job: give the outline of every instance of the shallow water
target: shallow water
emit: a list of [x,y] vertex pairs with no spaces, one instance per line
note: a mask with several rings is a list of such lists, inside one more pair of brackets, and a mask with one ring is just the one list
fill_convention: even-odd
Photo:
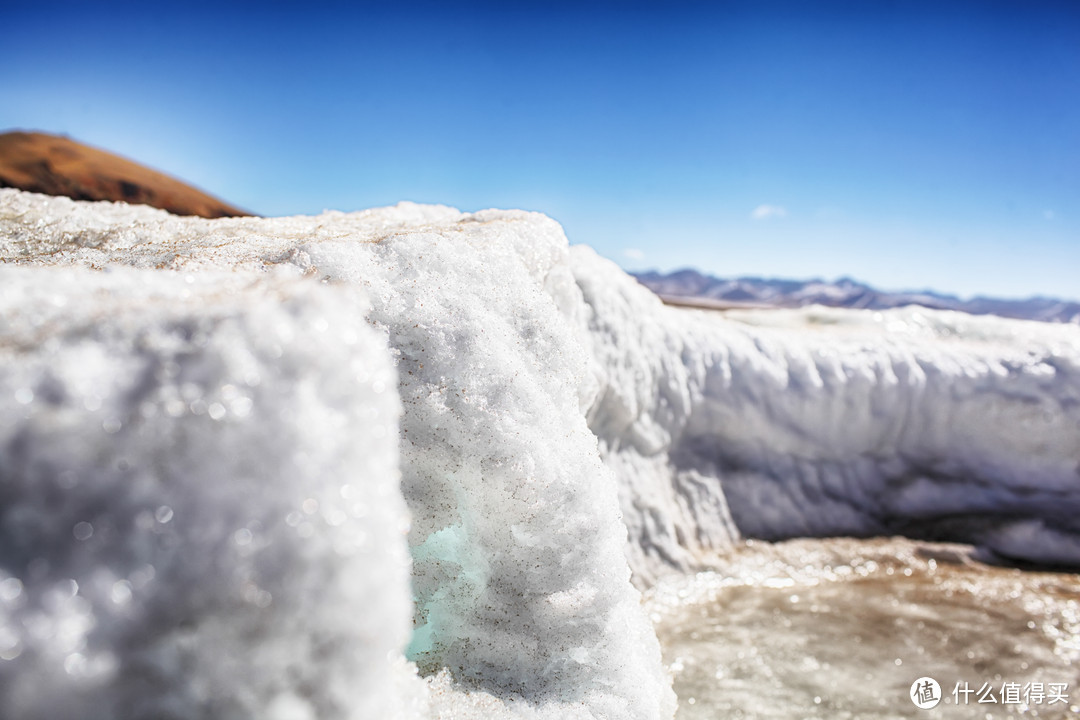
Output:
[[[1026,572],[971,562],[966,546],[918,543],[902,540],[831,539],[749,544],[727,558],[721,571],[662,583],[646,598],[681,702],[677,720],[745,718],[787,720],[799,719],[1080,717],[1080,575]],[[913,681],[928,675],[940,684],[940,705],[920,710],[909,696]],[[1042,683],[1044,697],[1039,703],[1037,683]]]

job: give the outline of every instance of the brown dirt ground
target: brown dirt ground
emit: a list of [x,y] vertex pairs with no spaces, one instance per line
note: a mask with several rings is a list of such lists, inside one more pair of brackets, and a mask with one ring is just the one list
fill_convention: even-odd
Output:
[[210,218],[251,215],[243,211],[169,176],[108,152],[84,145],[68,138],[41,133],[16,131],[0,134],[0,188],[7,187],[33,192],[64,196],[79,200],[99,201],[104,200],[143,204],[162,209],[178,215],[192,215]]

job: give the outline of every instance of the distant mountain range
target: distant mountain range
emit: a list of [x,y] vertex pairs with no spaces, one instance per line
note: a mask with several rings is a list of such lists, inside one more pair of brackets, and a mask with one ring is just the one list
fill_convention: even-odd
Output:
[[77,200],[100,201],[119,201],[148,205],[180,215],[193,215],[212,218],[249,215],[245,211],[228,204],[200,190],[167,175],[111,153],[79,143],[67,137],[35,132],[16,132],[0,133],[0,188],[9,187],[31,192],[70,197]]
[[671,304],[721,308],[742,307],[797,307],[814,304],[836,307],[871,309],[884,309],[909,305],[920,305],[928,308],[954,310],[975,314],[990,314],[1003,317],[1053,322],[1080,323],[1080,302],[1043,297],[1014,300],[980,297],[962,300],[954,296],[929,292],[883,292],[849,278],[843,278],[835,282],[786,280],[745,277],[733,279],[715,278],[690,269],[664,274],[653,271],[633,274],[639,281]]

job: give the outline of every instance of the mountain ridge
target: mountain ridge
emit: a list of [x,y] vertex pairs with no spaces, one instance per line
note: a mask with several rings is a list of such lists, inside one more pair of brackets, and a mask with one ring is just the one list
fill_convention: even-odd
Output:
[[897,292],[883,291],[849,277],[830,282],[819,279],[799,280],[756,277],[720,278],[687,268],[667,273],[652,271],[629,273],[671,305],[699,305],[712,308],[735,307],[799,307],[814,304],[836,307],[879,310],[910,305],[918,305],[932,309],[953,310],[979,315],[994,315],[1007,318],[1080,324],[1080,302],[1038,295],[1021,299],[1008,299],[979,295],[966,300],[954,295],[925,290]]
[[0,186],[55,196],[65,196],[77,200],[123,202],[148,205],[174,214],[210,218],[245,216],[252,215],[171,176],[110,152],[83,144],[68,137],[29,131],[0,132]]

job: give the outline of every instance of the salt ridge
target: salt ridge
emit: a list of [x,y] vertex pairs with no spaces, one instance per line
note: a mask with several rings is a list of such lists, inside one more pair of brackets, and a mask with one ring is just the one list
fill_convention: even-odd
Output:
[[623,512],[632,536],[629,551],[638,576],[652,578],[675,567],[685,571],[709,566],[709,554],[742,535],[773,540],[804,536],[872,536],[901,534],[975,543],[986,557],[1076,567],[1080,565],[1080,328],[911,307],[877,312],[826,308],[718,313],[669,308],[588,247],[575,247],[572,265],[587,306],[581,335],[601,364],[602,391],[588,414],[607,463],[615,468],[623,493]]
[[[53,432],[45,361],[81,348],[120,359],[98,362],[99,377],[127,377],[127,368],[156,356],[138,339],[224,312],[245,330],[190,350],[195,367],[227,368],[213,355],[241,356],[276,334],[287,372],[243,420],[240,446],[274,449],[264,458],[241,449],[238,457],[275,478],[266,492],[232,479],[244,469],[209,472],[201,459],[226,453],[204,413],[229,411],[223,397],[189,398],[180,418],[146,420],[133,411],[131,387],[106,384],[101,405],[125,409],[136,450],[155,459],[146,472],[151,488],[169,468],[195,468],[176,481],[209,518],[223,517],[204,546],[220,567],[220,605],[162,601],[164,607],[212,628],[234,613],[227,587],[247,571],[232,546],[263,532],[290,549],[276,564],[282,618],[304,608],[305,623],[266,623],[235,646],[246,656],[277,658],[273,649],[341,624],[342,638],[319,663],[320,674],[305,684],[229,667],[214,671],[244,698],[239,715],[304,720],[309,717],[490,717],[671,718],[675,700],[636,590],[666,573],[698,570],[745,535],[776,537],[833,533],[960,532],[990,551],[1015,558],[1080,564],[1074,506],[1080,427],[1080,330],[940,313],[821,311],[728,316],[666,308],[648,291],[585,247],[569,248],[559,225],[536,213],[492,211],[465,214],[449,208],[411,205],[311,217],[204,221],[141,208],[0,191],[0,259],[18,266],[4,269],[3,327],[0,401],[19,408],[0,436],[5,458],[17,458],[29,436],[45,448]],[[102,413],[72,401],[71,445],[103,468],[92,483],[56,490],[61,470],[7,464],[32,509],[56,494],[106,513],[144,512],[120,477]],[[46,620],[0,668],[0,699],[60,672],[71,654],[57,620]],[[26,620],[19,608],[46,602],[25,558],[0,565],[15,601],[0,619],[0,654]],[[306,543],[293,532],[305,521],[316,539],[357,532],[411,561],[411,594],[400,564],[337,557],[333,542]],[[364,506],[390,508],[379,523],[335,500],[299,496],[302,490],[342,496],[342,477],[364,478],[379,490]],[[180,673],[160,672],[162,686],[190,700],[178,717],[194,717],[222,696]],[[114,663],[133,662],[114,640],[111,596],[92,596],[84,606]],[[350,701],[341,677],[384,690],[370,700],[396,709],[375,716]],[[147,596],[131,590],[131,604],[141,612],[187,575],[156,572]],[[58,559],[81,549],[73,514],[45,546]],[[116,573],[123,553],[109,545],[69,568]],[[114,703],[132,691],[106,672],[81,690]],[[313,567],[342,585],[324,598],[307,584]],[[34,317],[46,299],[85,309],[82,314]],[[28,698],[24,717],[75,717]],[[351,638],[388,650],[363,659],[344,651]],[[412,517],[407,541],[392,529],[402,500]],[[23,537],[18,518],[5,513],[0,530],[6,541]],[[203,370],[202,394],[238,384]],[[253,505],[259,528],[237,525],[238,505]],[[140,391],[159,394],[173,382],[150,375]],[[72,360],[59,385],[76,386],[80,364]],[[363,419],[374,410],[384,435],[374,438]],[[349,618],[333,608],[350,596],[357,599]],[[400,441],[386,419],[401,406]],[[362,615],[381,631],[364,641]],[[280,313],[274,295],[299,298]],[[326,384],[344,366],[359,374]],[[221,645],[179,644],[197,654]],[[177,445],[191,423],[195,442]],[[266,359],[266,377],[285,371]],[[282,461],[298,453],[314,465]]]

